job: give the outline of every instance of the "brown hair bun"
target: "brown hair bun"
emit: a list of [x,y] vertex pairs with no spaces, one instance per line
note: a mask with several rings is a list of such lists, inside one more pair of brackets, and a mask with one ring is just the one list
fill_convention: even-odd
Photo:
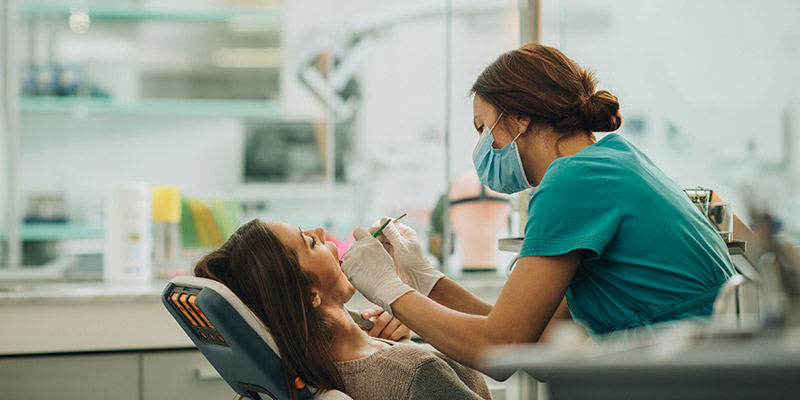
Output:
[[479,96],[496,109],[510,115],[531,117],[532,125],[542,125],[549,126],[562,138],[594,132],[606,132],[618,129],[622,121],[619,111],[620,105],[616,97],[605,90],[595,91],[597,82],[594,73],[581,67],[557,49],[536,43],[529,43],[515,50],[510,51],[500,56],[479,75],[472,87],[471,93]]
[[578,110],[579,116],[584,125],[585,130],[596,132],[609,132],[617,130],[621,124],[621,117],[619,112],[620,106],[617,97],[605,90],[600,90],[586,98],[582,98]]

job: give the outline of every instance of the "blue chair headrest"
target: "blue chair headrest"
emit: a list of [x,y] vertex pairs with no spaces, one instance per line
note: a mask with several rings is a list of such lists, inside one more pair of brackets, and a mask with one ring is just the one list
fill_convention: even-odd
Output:
[[279,350],[272,335],[247,306],[227,287],[219,282],[210,279],[187,276],[181,276],[172,279],[164,290],[162,297],[163,304],[201,352],[234,391],[243,396],[253,399],[289,399],[289,390],[298,390],[299,399],[310,399],[314,396],[311,389],[300,382],[301,388],[287,387]]

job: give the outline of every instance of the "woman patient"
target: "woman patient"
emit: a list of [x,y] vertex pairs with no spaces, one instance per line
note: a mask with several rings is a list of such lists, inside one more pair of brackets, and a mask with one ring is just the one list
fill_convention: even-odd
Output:
[[[281,353],[288,386],[294,387],[294,378],[299,376],[307,384],[322,389],[338,389],[357,399],[491,399],[490,395],[482,376],[475,371],[459,364],[428,346],[371,337],[355,324],[343,306],[356,291],[341,270],[337,248],[326,240],[323,228],[303,231],[298,227],[278,222],[265,222],[255,219],[239,228],[222,246],[199,261],[194,270],[195,276],[213,279],[225,284],[247,305],[272,333]],[[399,322],[393,319],[382,329],[385,336],[402,334],[405,328],[398,329]]]

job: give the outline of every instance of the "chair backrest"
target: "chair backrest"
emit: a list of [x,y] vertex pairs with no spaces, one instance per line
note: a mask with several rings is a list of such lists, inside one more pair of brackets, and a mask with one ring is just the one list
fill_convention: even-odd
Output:
[[170,313],[206,358],[235,392],[249,399],[290,399],[289,390],[297,390],[300,399],[323,398],[350,398],[339,391],[326,391],[324,396],[314,396],[315,389],[307,386],[298,379],[295,387],[287,387],[279,350],[272,335],[246,305],[226,286],[214,280],[188,276],[180,276],[172,279],[163,291],[162,302]]

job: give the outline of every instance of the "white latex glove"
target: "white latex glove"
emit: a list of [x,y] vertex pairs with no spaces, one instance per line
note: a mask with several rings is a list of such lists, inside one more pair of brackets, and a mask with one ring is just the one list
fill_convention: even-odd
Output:
[[352,234],[356,240],[344,257],[342,268],[345,274],[353,285],[369,300],[393,315],[390,305],[401,296],[414,289],[402,281],[395,271],[393,260],[378,240],[365,230],[358,227]]
[[[403,281],[426,296],[430,293],[436,283],[445,275],[440,271],[431,266],[414,230],[401,222],[390,222],[384,229],[378,237],[383,243],[389,243],[384,246],[391,255],[397,268],[397,273]],[[374,223],[371,229],[373,233],[377,229]],[[378,227],[387,219],[385,218],[379,222]]]

